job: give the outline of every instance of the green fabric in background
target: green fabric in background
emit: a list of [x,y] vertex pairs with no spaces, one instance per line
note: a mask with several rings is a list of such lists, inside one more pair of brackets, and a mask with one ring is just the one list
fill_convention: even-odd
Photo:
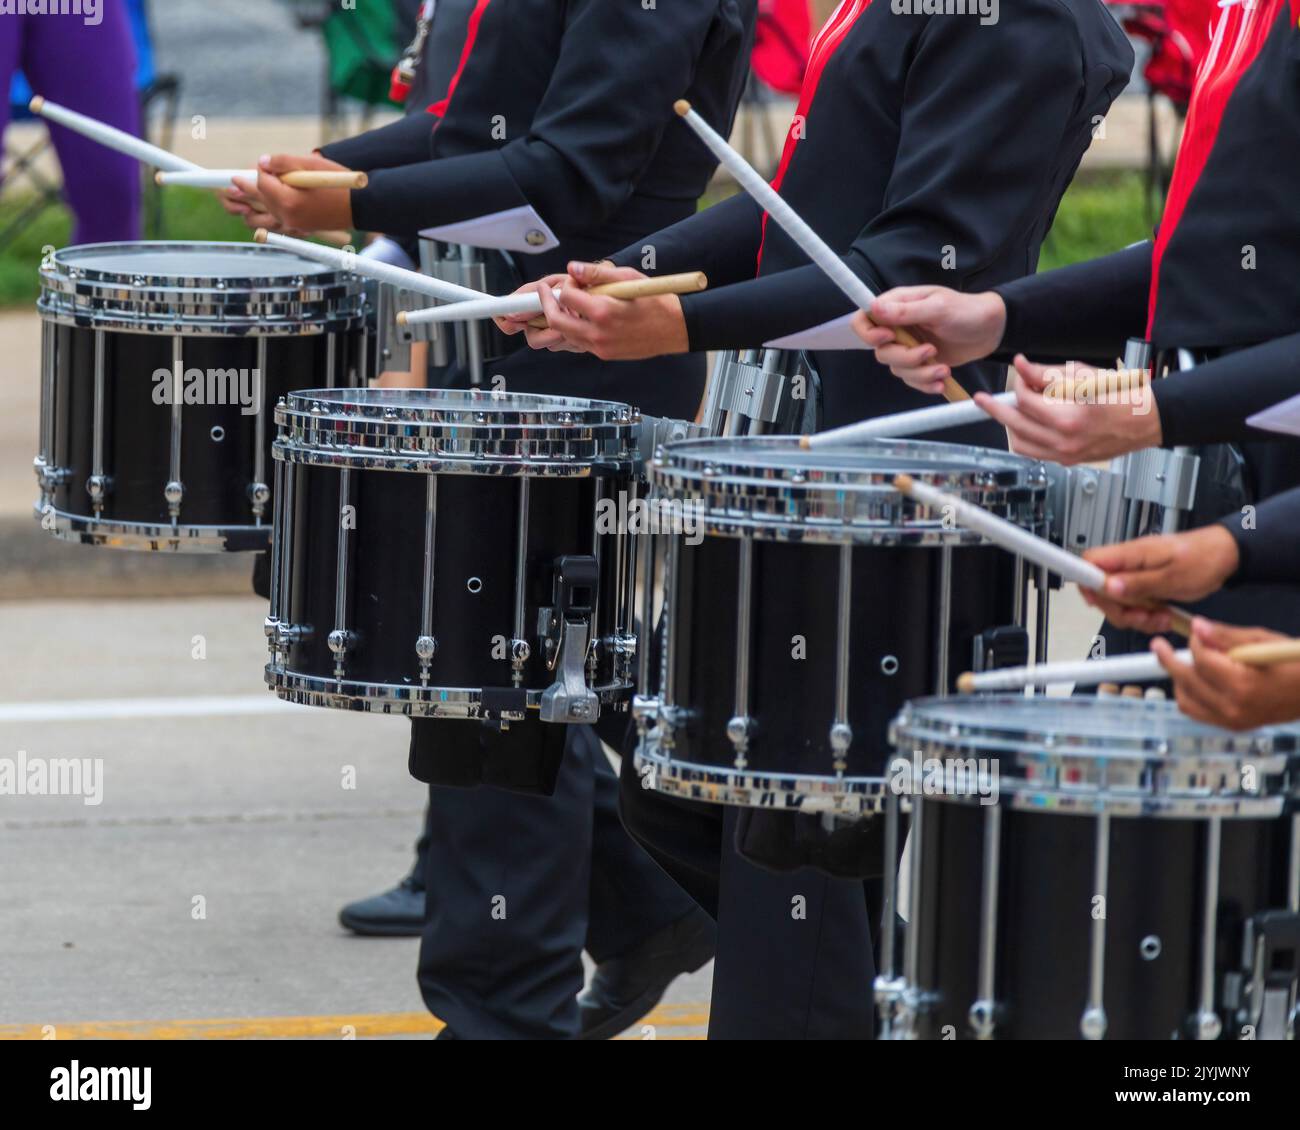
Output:
[[355,0],[355,6],[334,11],[323,24],[322,31],[329,59],[329,79],[331,88],[338,94],[371,105],[391,105],[389,98],[391,72],[405,46],[399,39],[398,20],[393,0]]

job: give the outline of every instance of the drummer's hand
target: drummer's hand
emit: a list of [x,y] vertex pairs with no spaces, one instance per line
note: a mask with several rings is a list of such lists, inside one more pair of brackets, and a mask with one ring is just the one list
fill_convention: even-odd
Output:
[[[860,311],[852,320],[853,329],[864,342],[876,349],[877,359],[910,386],[926,393],[940,394],[953,366],[986,357],[998,348],[1005,330],[1006,310],[1002,297],[992,292],[966,294],[940,286],[913,286],[895,288],[877,297],[869,313]],[[922,344],[909,348],[897,343],[892,327],[906,327]]]
[[1185,602],[1199,600],[1219,590],[1240,566],[1239,551],[1233,535],[1222,525],[1212,525],[1172,535],[1157,535],[1088,550],[1083,557],[1108,573],[1104,594],[1081,589],[1085,602],[1102,611],[1113,625],[1153,634],[1170,630],[1170,614],[1130,607],[1134,601],[1148,600]]
[[1126,453],[1161,445],[1162,431],[1158,408],[1149,386],[1140,386],[1119,397],[1094,397],[1092,402],[1077,402],[1060,392],[1062,378],[1068,374],[1082,379],[1096,374],[1096,369],[1077,363],[1067,367],[1037,365],[1019,354],[1014,360],[1018,378],[1015,404],[999,403],[987,393],[977,393],[974,398],[978,405],[1008,429],[1011,449],[1022,455],[1068,465],[1104,460]]
[[1194,666],[1178,661],[1170,644],[1161,638],[1153,641],[1152,648],[1173,681],[1178,705],[1185,714],[1198,721],[1236,731],[1289,722],[1300,718],[1300,663],[1288,663],[1260,669],[1234,661],[1225,652],[1247,644],[1282,641],[1288,637],[1263,629],[1233,627],[1199,618],[1194,619],[1191,644]]
[[[586,294],[588,287],[648,277],[636,270],[611,266],[610,264],[571,263],[558,301],[547,288],[540,289],[543,311],[550,325],[549,331],[529,331],[529,343],[536,348],[589,352],[604,361],[635,360],[690,351],[689,341],[680,299],[676,294],[629,300]],[[560,335],[553,344],[541,344],[544,339],[534,336],[539,333]]]
[[351,189],[294,189],[284,184],[278,177],[292,170],[315,169],[347,171],[345,167],[318,155],[304,156],[275,155],[260,157],[259,174],[255,185],[242,178],[235,178],[233,184],[241,194],[254,196],[259,203],[243,218],[250,228],[264,227],[278,231],[289,229],[307,233],[352,228]]
[[[549,329],[531,329],[528,323],[542,316],[537,312],[495,317],[493,321],[502,333],[510,337],[525,332],[529,346],[535,349],[563,348],[563,336]],[[554,274],[537,281],[529,283],[517,289],[516,294],[533,293],[544,287],[550,290],[560,287],[569,277],[564,274]]]

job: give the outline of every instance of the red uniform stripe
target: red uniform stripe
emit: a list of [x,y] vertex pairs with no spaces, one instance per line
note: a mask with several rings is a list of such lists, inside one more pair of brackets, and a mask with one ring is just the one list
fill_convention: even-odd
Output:
[[1162,259],[1214,148],[1226,108],[1242,76],[1256,60],[1284,3],[1290,2],[1293,18],[1300,7],[1300,0],[1240,0],[1222,11],[1208,52],[1199,67],[1158,236],[1154,248],[1147,334],[1152,335],[1157,309]]
[[467,28],[467,35],[457,67],[444,97],[428,107],[428,112],[440,118],[444,116],[471,55],[474,49],[483,14],[492,0],[479,0],[470,17]]
[[[860,16],[869,8],[872,0],[842,0],[814,40],[795,116],[787,136],[777,173],[771,185],[779,192],[801,136],[805,123],[826,66]],[[768,218],[765,212],[762,218],[762,235],[758,257],[758,266],[761,270]]]

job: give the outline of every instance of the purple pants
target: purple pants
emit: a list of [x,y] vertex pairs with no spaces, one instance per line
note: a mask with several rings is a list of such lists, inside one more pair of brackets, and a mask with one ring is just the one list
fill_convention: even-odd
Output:
[[[96,118],[132,134],[139,134],[140,108],[134,81],[136,58],[129,18],[121,0],[101,4],[102,22],[90,27],[77,15],[0,15],[0,143],[10,118],[9,91],[14,71],[23,71],[34,92],[68,108]],[[47,123],[63,172],[65,197],[76,218],[74,244],[140,239],[142,171],[138,162],[51,123]]]

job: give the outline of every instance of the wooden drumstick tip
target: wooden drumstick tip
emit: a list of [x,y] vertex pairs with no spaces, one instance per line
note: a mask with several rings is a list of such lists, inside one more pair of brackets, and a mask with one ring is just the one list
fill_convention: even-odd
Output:
[[29,102],[29,111],[35,114],[41,114],[45,101],[44,97],[39,95],[34,95]]
[[398,325],[406,325],[408,321],[408,311],[399,311],[396,315],[395,320]]
[[975,675],[971,672],[966,672],[959,676],[956,683],[958,692],[962,694],[970,694],[974,692],[975,688]]
[[688,115],[692,109],[691,103],[685,99],[680,99],[674,103],[674,110],[679,116],[684,117]]
[[254,233],[254,241],[260,244],[266,244],[268,239],[268,230],[264,228],[258,228]]

